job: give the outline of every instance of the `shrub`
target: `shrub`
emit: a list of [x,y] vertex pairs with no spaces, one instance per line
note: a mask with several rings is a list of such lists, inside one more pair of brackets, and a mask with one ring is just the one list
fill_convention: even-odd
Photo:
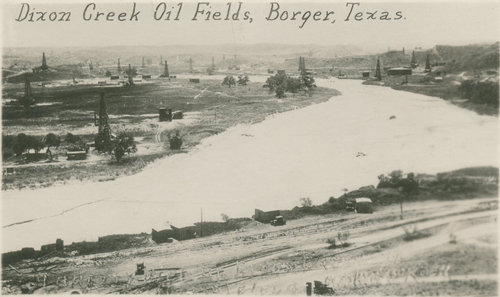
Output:
[[405,234],[403,238],[406,241],[410,241],[423,238],[428,237],[432,234],[424,232],[418,230],[416,225],[411,225],[409,226],[403,226],[402,229],[403,229]]

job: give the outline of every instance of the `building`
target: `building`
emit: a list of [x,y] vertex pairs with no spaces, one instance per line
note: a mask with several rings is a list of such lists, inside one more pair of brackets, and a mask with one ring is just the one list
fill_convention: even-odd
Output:
[[172,121],[172,109],[162,108],[160,108],[159,111],[159,120],[160,122],[165,121]]
[[369,78],[370,76],[370,71],[362,71],[361,73],[363,78]]
[[408,75],[412,75],[412,69],[409,67],[394,67],[392,68],[388,68],[387,70],[387,74],[391,76]]
[[280,211],[278,210],[269,211],[265,212],[261,210],[257,209],[255,209],[255,211],[254,220],[265,224],[269,223],[277,217],[275,216],[279,216],[280,215]]
[[68,151],[67,154],[67,160],[85,160],[87,157],[87,152],[85,151]]

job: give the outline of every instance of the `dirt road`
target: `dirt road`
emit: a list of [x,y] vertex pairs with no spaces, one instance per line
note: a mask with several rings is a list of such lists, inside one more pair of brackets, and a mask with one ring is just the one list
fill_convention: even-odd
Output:
[[[373,214],[368,215],[349,213],[309,217],[293,221],[284,226],[276,227],[256,223],[243,230],[180,242],[94,255],[52,259],[24,264],[18,264],[16,269],[5,269],[3,279],[16,280],[33,275],[33,266],[38,268],[42,276],[46,267],[57,266],[46,273],[46,286],[38,291],[65,292],[76,290],[87,293],[164,293],[168,291],[176,293],[269,294],[303,295],[306,281],[318,280],[326,283],[344,294],[377,288],[376,293],[393,295],[397,292],[391,286],[417,286],[420,290],[439,283],[446,284],[451,280],[459,282],[494,282],[496,273],[496,258],[488,265],[480,264],[477,259],[470,263],[466,262],[470,253],[476,251],[487,260],[487,254],[496,255],[497,217],[496,198],[444,202],[430,201],[410,203],[406,207],[405,220],[399,220],[399,209],[396,205],[380,208]],[[348,247],[329,249],[326,241],[345,231],[349,231]],[[404,228],[417,226],[417,230],[426,236],[406,242]],[[146,276],[133,276],[137,263],[144,263],[146,267]],[[440,261],[431,261],[427,258],[443,248],[448,256],[439,256]],[[453,254],[448,250],[463,246],[467,250]],[[483,290],[468,291],[469,295],[483,295]],[[450,243],[450,234],[454,234],[456,243]],[[473,241],[483,242],[487,247],[481,247]],[[489,243],[484,242],[485,237],[489,237]],[[416,264],[414,258],[423,261]]]

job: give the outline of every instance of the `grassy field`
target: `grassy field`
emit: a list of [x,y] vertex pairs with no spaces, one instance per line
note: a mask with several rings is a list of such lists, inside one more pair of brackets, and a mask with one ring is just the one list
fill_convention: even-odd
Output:
[[[29,163],[24,162],[21,158],[4,153],[3,167],[14,167],[14,173],[3,174],[2,189],[43,187],[72,180],[92,180],[97,181],[110,180],[122,175],[135,173],[154,160],[174,153],[183,152],[200,143],[203,138],[220,133],[232,126],[239,124],[250,124],[262,121],[269,115],[322,102],[339,93],[333,89],[317,88],[311,96],[298,94],[287,94],[286,98],[278,99],[259,83],[250,83],[244,86],[223,87],[218,80],[202,80],[199,84],[180,79],[173,80],[154,80],[138,84],[131,88],[114,86],[99,87],[95,86],[65,86],[49,88],[32,86],[37,105],[33,106],[31,116],[27,116],[23,107],[13,102],[3,105],[3,135],[16,135],[20,133],[42,137],[49,133],[53,133],[62,137],[68,133],[78,135],[84,142],[92,142],[98,128],[94,125],[94,113],[98,108],[100,93],[104,91],[111,130],[115,134],[125,131],[133,134],[138,144],[138,153],[125,158],[119,165],[110,156],[90,152],[87,161],[65,161],[65,153],[69,144],[64,142],[57,148],[51,148],[54,158],[52,162],[45,160]],[[159,107],[165,107],[183,111],[185,118],[168,123],[156,120]],[[3,90],[3,98],[16,99],[23,95],[23,84],[7,84]],[[179,151],[171,151],[168,146],[168,134],[179,132],[183,139],[183,148]]]

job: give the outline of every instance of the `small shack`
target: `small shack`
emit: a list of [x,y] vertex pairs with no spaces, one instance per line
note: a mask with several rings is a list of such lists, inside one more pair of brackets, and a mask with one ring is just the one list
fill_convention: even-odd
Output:
[[413,74],[412,73],[412,69],[409,67],[395,67],[387,69],[387,74],[391,76],[409,75]]
[[361,73],[363,78],[369,78],[370,76],[370,71],[362,71]]
[[172,238],[176,237],[176,235],[172,228],[168,229],[166,229],[158,231],[157,231],[154,229],[152,229],[152,234],[151,232],[152,239],[155,243],[160,244],[160,243],[173,242]]
[[255,209],[255,211],[254,220],[259,222],[267,224],[274,220],[277,216],[280,216],[280,212],[279,210],[267,211],[267,212],[257,209]]
[[151,75],[147,74],[149,75],[142,75],[142,79],[151,79]]
[[43,245],[41,247],[41,254],[43,255],[57,251],[63,251],[64,249],[64,244],[63,240],[57,238],[56,243]]
[[200,79],[198,78],[190,78],[189,81],[191,83],[200,83]]
[[87,151],[68,151],[67,154],[67,160],[85,160],[87,157]]
[[362,197],[360,198],[356,198],[355,201],[355,208],[357,213],[373,213],[373,208],[372,201],[370,198]]
[[159,120],[160,122],[167,121],[172,121],[172,109],[162,108],[160,108],[159,111]]
[[120,78],[119,75],[111,75],[110,78],[112,80],[118,80]]

